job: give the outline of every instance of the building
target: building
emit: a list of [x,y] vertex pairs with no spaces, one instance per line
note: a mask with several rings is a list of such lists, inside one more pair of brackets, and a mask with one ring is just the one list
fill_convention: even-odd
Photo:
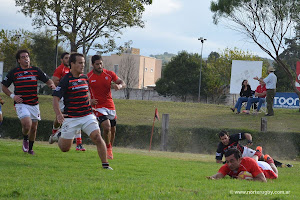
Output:
[[115,72],[126,84],[128,88],[139,89],[152,89],[155,87],[155,83],[161,76],[162,64],[162,60],[151,57],[144,56],[140,55],[140,49],[135,48],[131,48],[124,53],[120,55],[116,54],[113,54],[109,56],[102,56],[104,65],[104,68]]

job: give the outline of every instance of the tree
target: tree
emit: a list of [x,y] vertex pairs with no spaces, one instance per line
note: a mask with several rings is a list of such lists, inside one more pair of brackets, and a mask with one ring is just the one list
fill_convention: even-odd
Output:
[[[7,72],[16,66],[16,60],[15,56],[18,49],[26,49],[31,50],[30,46],[31,38],[31,33],[27,31],[20,29],[22,30],[6,30],[2,29],[1,31],[0,29],[0,61],[4,61],[3,72]],[[32,62],[34,62],[34,59],[32,59]]]
[[[226,94],[230,84],[231,74],[232,60],[240,60],[259,61],[263,61],[263,74],[266,74],[267,68],[270,65],[267,61],[254,55],[247,51],[245,52],[236,48],[232,49],[227,48],[222,52],[218,53],[214,52],[211,53],[208,58],[206,67],[204,67],[203,74],[203,81],[202,85],[203,93],[212,98],[215,103],[218,103],[223,95]],[[217,56],[218,58],[214,57]]]
[[[296,35],[294,38],[290,39],[286,38],[285,41],[286,46],[287,44],[287,48],[280,54],[280,58],[285,62],[287,66],[289,66],[292,71],[294,72],[293,75],[296,75],[296,65],[297,61],[300,61],[300,28],[299,24],[296,29]],[[283,92],[288,92],[293,91],[293,89],[290,83],[289,79],[282,68],[278,67],[277,68],[278,64],[277,63],[275,74],[277,75],[278,79],[277,86],[277,90]],[[293,76],[295,81],[297,76]]]
[[287,35],[288,31],[292,29],[296,23],[299,23],[300,0],[234,0],[229,1],[225,0],[219,0],[215,2],[213,1],[210,8],[214,14],[213,18],[216,25],[220,19],[224,18],[228,21],[233,22],[232,28],[246,35],[274,60],[285,72],[293,89],[298,95],[300,98],[300,91],[298,91],[295,85],[294,73],[291,69],[280,57],[280,53],[286,45],[284,43],[284,39]]
[[[57,60],[58,63],[55,63],[56,43],[55,36],[52,35],[50,31],[44,31],[46,32],[38,33],[33,33],[32,36],[32,46],[31,44],[32,53],[35,59],[36,63],[37,66],[41,68],[44,72],[50,76],[52,75],[56,67],[56,66],[60,64],[60,59]],[[58,47],[58,56],[62,54],[64,52],[63,51],[62,47]]]
[[192,96],[196,97],[198,93],[198,87],[200,67],[201,57],[197,54],[190,54],[185,51],[181,51],[177,56],[173,57],[169,63],[165,67],[163,73],[165,75],[156,82],[156,88],[157,92],[161,95],[168,96],[177,96],[181,97],[184,102],[188,96]]
[[84,47],[83,49],[84,53],[87,53],[97,38],[101,38],[106,41],[104,44],[96,44],[97,48],[111,50],[116,48],[114,38],[117,34],[121,34],[121,30],[127,27],[143,27],[142,14],[145,10],[144,5],[148,5],[152,3],[152,0],[126,0],[120,1],[112,0],[25,0],[15,0],[17,6],[21,6],[21,12],[26,16],[34,16],[33,21],[33,25],[37,27],[47,26],[52,28],[70,41],[71,51],[77,51],[80,47]]
[[119,68],[119,75],[121,79],[125,82],[126,86],[126,88],[124,88],[125,98],[128,99],[130,98],[130,92],[131,92],[133,88],[137,86],[139,81],[138,66],[133,54],[122,54],[124,55],[122,59],[121,60]]

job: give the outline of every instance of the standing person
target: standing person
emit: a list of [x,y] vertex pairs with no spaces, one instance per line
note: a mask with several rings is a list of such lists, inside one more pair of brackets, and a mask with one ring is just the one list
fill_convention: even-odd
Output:
[[[64,52],[61,56],[61,62],[62,62],[60,66],[58,66],[54,72],[52,79],[54,83],[56,86],[58,85],[60,80],[67,74],[70,72],[69,61],[70,54],[68,52]],[[58,131],[60,129],[61,125],[60,122],[59,124],[56,118],[53,123],[52,135],[51,135],[49,139],[49,143],[51,144],[58,140],[57,135],[55,135]],[[87,150],[83,147],[82,143],[81,132],[80,130],[76,135],[75,137],[76,141],[76,151],[83,151]],[[63,112],[64,107],[63,98],[61,98],[59,102],[60,108]]]
[[[273,67],[269,67],[268,70],[269,75],[265,78],[262,80],[266,83],[267,95],[266,93],[267,110],[268,114],[267,112],[266,116],[273,116],[274,114],[273,108],[274,98],[276,93],[276,89],[277,77],[274,73],[275,69]],[[255,80],[259,80],[258,77],[254,77]]]
[[255,97],[253,98],[248,98],[246,109],[246,112],[244,113],[249,114],[250,112],[250,110],[252,103],[257,103],[258,101],[258,105],[254,112],[254,114],[257,114],[259,111],[262,105],[265,101],[265,99],[267,91],[265,84],[262,78],[260,78],[259,81],[260,85],[258,86],[257,87],[255,91]]
[[228,175],[233,178],[239,178],[238,176],[241,172],[246,171],[252,174],[254,182],[255,181],[267,182],[267,179],[277,179],[278,177],[278,171],[276,167],[272,158],[268,155],[265,156],[267,156],[267,160],[266,162],[260,161],[255,161],[254,159],[246,157],[242,157],[240,151],[236,149],[230,149],[225,153],[226,163],[219,170],[215,175],[206,177],[209,179],[219,179],[223,178],[227,175]]
[[[112,146],[114,141],[116,130],[116,118],[117,120],[115,106],[112,98],[111,91],[111,84],[116,91],[121,89],[126,86],[123,80],[122,80],[112,71],[107,70],[103,68],[103,62],[102,57],[98,55],[94,55],[92,58],[92,62],[93,70],[87,74],[88,78],[91,97],[91,103],[94,109],[94,112],[97,117],[99,124],[103,129],[103,134],[105,142],[107,146],[107,155],[109,159],[113,159]],[[114,82],[114,84],[111,83]]]
[[243,80],[242,85],[241,91],[240,92],[240,96],[237,102],[236,103],[234,108],[230,108],[234,113],[235,109],[237,109],[237,113],[235,114],[239,114],[241,110],[242,104],[243,102],[247,102],[249,97],[253,96],[252,95],[252,92],[251,87],[248,82],[247,80]]
[[[92,111],[92,108],[89,102],[88,91],[88,83],[87,76],[82,74],[84,70],[84,66],[85,60],[83,55],[78,53],[72,53],[69,60],[70,72],[63,77],[56,89],[53,93],[53,107],[56,114],[56,117],[59,123],[62,123],[61,134],[58,141],[58,145],[61,151],[65,152],[69,151],[72,145],[73,140],[75,136],[79,130],[83,130],[91,139],[96,145],[98,154],[102,162],[102,167],[105,169],[112,169],[109,165],[107,159],[105,142],[103,140],[101,136],[99,126],[96,118]],[[64,96],[64,113],[61,112],[59,105],[59,100]]]
[[[40,80],[47,84],[50,88],[55,89],[55,86],[52,80],[40,69],[36,67],[30,65],[30,53],[26,50],[19,50],[16,55],[16,59],[19,65],[10,71],[7,75],[2,82],[2,89],[5,94],[13,99],[17,115],[21,122],[22,127],[23,139],[24,137],[22,150],[34,156],[33,145],[36,137],[36,133],[38,124],[38,120],[41,120],[40,115],[37,92],[37,81]],[[14,85],[14,94],[7,88],[13,83]]]

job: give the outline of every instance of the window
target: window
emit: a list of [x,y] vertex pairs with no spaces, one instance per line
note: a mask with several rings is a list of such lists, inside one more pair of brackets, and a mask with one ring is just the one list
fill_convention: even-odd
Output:
[[151,68],[150,72],[153,72],[153,68]]
[[145,68],[145,72],[147,72],[147,68]]

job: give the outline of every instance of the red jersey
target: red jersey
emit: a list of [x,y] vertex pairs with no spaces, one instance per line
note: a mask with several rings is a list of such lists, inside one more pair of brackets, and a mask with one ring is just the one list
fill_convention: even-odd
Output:
[[237,178],[238,174],[242,171],[247,171],[252,174],[253,177],[256,177],[258,174],[263,173],[264,173],[265,177],[271,179],[276,179],[277,177],[277,175],[272,171],[270,165],[269,168],[262,166],[260,166],[253,158],[247,157],[243,157],[245,158],[242,158],[238,171],[233,171],[228,167],[227,163],[222,166],[219,170],[218,173],[220,173],[224,175],[224,176],[228,175],[232,177],[233,178]]
[[70,72],[70,68],[65,66],[63,63],[55,69],[53,76],[58,77],[59,79],[59,80],[64,77],[64,76]]
[[115,82],[118,78],[118,76],[112,71],[108,71],[110,70],[103,69],[102,73],[98,75],[93,72],[93,70],[87,74],[89,83],[89,88],[91,96],[91,99],[96,99],[98,100],[98,104],[93,106],[95,108],[103,108],[103,107],[111,110],[115,110],[115,106],[112,98],[111,91],[111,82]]
[[[266,91],[266,85],[263,86],[263,88],[260,84],[256,89],[255,92],[260,93],[264,93],[262,92]],[[265,98],[267,96],[265,95],[263,96],[259,97],[261,98]]]

